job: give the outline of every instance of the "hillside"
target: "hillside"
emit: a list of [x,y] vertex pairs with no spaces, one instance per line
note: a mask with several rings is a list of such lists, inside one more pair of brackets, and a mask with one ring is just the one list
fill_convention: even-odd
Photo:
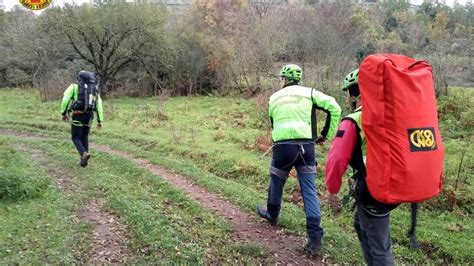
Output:
[[[227,97],[115,98],[105,100],[105,119],[103,130],[93,129],[91,135],[93,157],[85,170],[79,167],[76,152],[70,140],[69,124],[61,121],[59,113],[59,101],[41,102],[36,91],[3,88],[0,92],[0,154],[0,259],[1,263],[93,263],[116,262],[139,263],[231,263],[268,264],[278,262],[303,262],[313,259],[304,257],[298,249],[304,241],[305,221],[301,203],[294,199],[295,178],[291,178],[286,186],[280,227],[272,228],[261,222],[254,211],[256,205],[265,201],[270,157],[262,157],[262,146],[268,138],[268,132],[256,99],[247,100]],[[440,99],[438,105],[443,140],[446,147],[444,190],[440,196],[422,205],[417,232],[421,250],[409,251],[406,233],[409,226],[409,212],[407,206],[401,206],[393,212],[391,219],[395,258],[397,263],[452,263],[461,264],[474,261],[471,237],[474,233],[473,211],[474,195],[474,150],[472,144],[474,125],[474,89],[452,89],[449,96]],[[313,262],[360,263],[364,260],[352,225],[351,205],[343,206],[341,212],[333,213],[324,200],[325,189],[322,175],[328,143],[315,151],[320,167],[317,180],[321,198],[325,233],[323,256]]]

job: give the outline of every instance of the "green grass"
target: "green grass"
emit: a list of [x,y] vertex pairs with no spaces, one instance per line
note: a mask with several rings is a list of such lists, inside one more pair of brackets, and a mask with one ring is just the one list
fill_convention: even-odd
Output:
[[0,139],[0,145],[2,148],[0,151],[0,199],[14,201],[31,198],[39,197],[44,194],[50,184],[50,179],[46,176],[36,172],[33,167],[32,168],[21,154],[11,147],[10,147],[5,139]]
[[[256,148],[256,139],[267,133],[258,114],[259,110],[254,100],[209,97],[169,98],[162,109],[158,109],[157,99],[124,98],[105,100],[106,114],[103,131],[93,130],[91,139],[131,153],[190,177],[201,185],[227,198],[245,210],[253,213],[256,204],[265,201],[268,178],[269,157],[260,160],[260,154]],[[452,96],[439,100],[442,137],[446,147],[445,175],[445,188],[453,187],[457,178],[458,185],[455,191],[459,203],[453,211],[446,207],[447,197],[442,196],[428,204],[420,212],[419,240],[427,247],[424,253],[407,250],[408,242],[405,235],[409,225],[409,211],[402,207],[392,213],[392,233],[395,255],[398,262],[410,263],[439,262],[449,254],[449,262],[461,263],[474,260],[471,245],[466,244],[472,234],[473,162],[473,148],[467,148],[473,132],[473,124],[467,120],[473,109],[469,103],[474,97],[473,90],[450,90]],[[24,130],[61,137],[68,141],[69,125],[60,121],[59,102],[40,103],[35,92],[21,90],[1,90],[0,103],[6,110],[0,114],[0,126]],[[359,263],[363,261],[352,225],[352,212],[347,208],[339,215],[333,215],[323,202],[323,225],[326,232],[325,251],[333,262]],[[305,235],[303,210],[290,203],[284,203],[281,224],[288,232]],[[322,166],[328,146],[317,148],[317,157]],[[463,164],[459,172],[460,152],[467,149]],[[319,191],[325,191],[321,173],[318,178]],[[295,181],[291,178],[286,187],[287,196]],[[462,230],[450,230],[454,223],[459,224]],[[72,144],[68,144],[57,149],[72,149]],[[234,247],[240,250],[253,250],[247,247]]]
[[[15,179],[22,186],[31,187],[27,190],[36,192],[27,196],[29,197],[11,198],[0,200],[0,264],[73,264],[79,256],[81,251],[87,249],[88,242],[85,236],[88,229],[85,224],[75,222],[72,218],[74,204],[51,183],[52,179],[43,171],[34,165],[27,155],[14,149],[9,145],[11,139],[0,137],[0,158],[2,158],[2,173],[9,173],[8,178],[12,183]],[[32,175],[29,179],[25,180],[25,173]],[[34,182],[33,178],[42,181]]]
[[[250,256],[242,257],[239,253],[239,243],[233,244],[229,237],[229,227],[220,219],[204,211],[199,205],[188,198],[184,192],[174,189],[167,183],[160,178],[151,174],[125,159],[94,151],[95,156],[93,162],[85,170],[78,167],[72,169],[73,173],[85,177],[88,190],[98,193],[106,200],[106,205],[121,218],[134,238],[129,248],[136,253],[145,253],[135,258],[135,262],[170,262],[203,263],[207,261],[252,262],[265,261],[260,256],[267,253],[263,250]],[[74,151],[70,151],[70,143],[54,143],[50,146],[43,146],[52,154],[57,161],[61,161],[65,165],[77,165],[77,159]],[[212,246],[219,243],[214,249]]]
[[[86,169],[78,167],[78,159],[76,153],[69,144],[62,141],[53,141],[40,143],[28,141],[30,146],[43,151],[50,159],[51,167],[56,167],[68,172],[76,180],[80,180],[80,188],[74,192],[75,201],[77,205],[74,209],[78,210],[92,198],[102,198],[107,209],[117,215],[127,230],[130,238],[127,248],[134,256],[130,259],[129,263],[185,263],[200,264],[214,262],[243,263],[256,263],[271,262],[271,258],[267,259],[268,251],[264,248],[250,244],[234,242],[230,239],[229,226],[220,219],[204,211],[199,205],[188,198],[184,192],[174,189],[167,183],[160,178],[151,174],[125,159],[94,151],[94,161]],[[50,262],[47,258],[40,256],[44,251],[51,252],[47,246],[38,246],[32,253],[37,256],[37,260],[25,259],[26,261]],[[24,212],[6,220],[11,223],[20,217],[34,224],[35,219],[25,218],[32,213]],[[66,232],[58,231],[58,238],[67,237]],[[18,252],[17,247],[13,246],[9,249],[12,254]],[[82,254],[87,254],[90,245],[83,248]],[[43,240],[50,239],[46,236],[38,235]],[[48,206],[48,210],[54,210],[54,206]],[[51,222],[48,226],[52,227],[56,223]],[[15,143],[18,139],[10,138]]]

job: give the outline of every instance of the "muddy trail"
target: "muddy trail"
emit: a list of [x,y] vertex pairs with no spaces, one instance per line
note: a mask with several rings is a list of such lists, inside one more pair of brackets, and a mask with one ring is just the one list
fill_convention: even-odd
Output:
[[[184,191],[188,196],[197,202],[205,209],[221,217],[231,225],[231,236],[235,241],[244,242],[250,242],[268,248],[272,253],[277,264],[304,265],[319,265],[324,264],[321,257],[309,257],[303,252],[302,247],[305,241],[303,238],[287,234],[278,226],[272,226],[256,217],[245,212],[235,205],[220,196],[201,187],[184,176],[174,173],[164,168],[157,166],[142,158],[136,158],[131,154],[126,152],[115,150],[108,146],[90,142],[90,146],[102,152],[121,157],[133,162],[151,173],[160,177],[168,181],[174,187]],[[0,128],[0,134],[13,136],[35,140],[59,140],[55,138],[49,138],[28,132],[23,132]]]

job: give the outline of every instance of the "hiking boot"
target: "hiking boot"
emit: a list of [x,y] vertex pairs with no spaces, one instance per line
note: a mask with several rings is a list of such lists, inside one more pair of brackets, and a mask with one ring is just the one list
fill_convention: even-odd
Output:
[[320,238],[316,239],[312,239],[314,240],[309,239],[307,243],[304,247],[304,250],[311,255],[315,256],[321,254],[322,246],[322,239]]
[[275,217],[271,216],[267,209],[266,209],[260,205],[258,206],[257,207],[257,213],[258,213],[260,217],[265,219],[272,225],[276,225],[278,222],[278,216]]
[[88,165],[88,161],[90,157],[90,156],[91,155],[86,152],[85,151],[81,157],[80,164],[81,167],[86,167]]

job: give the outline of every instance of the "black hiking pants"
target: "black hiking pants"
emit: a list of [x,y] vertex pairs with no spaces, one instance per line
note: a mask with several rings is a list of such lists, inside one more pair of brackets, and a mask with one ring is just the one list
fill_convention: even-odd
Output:
[[80,155],[82,156],[84,152],[88,152],[88,148],[89,146],[88,141],[88,137],[93,116],[92,113],[81,113],[77,114],[73,114],[72,118],[71,129],[71,133],[72,141]]
[[391,240],[389,226],[390,214],[389,212],[384,215],[376,216],[371,215],[365,210],[365,206],[358,202],[354,216],[354,226],[361,245],[365,260],[368,266],[394,265],[394,260],[391,248]]

